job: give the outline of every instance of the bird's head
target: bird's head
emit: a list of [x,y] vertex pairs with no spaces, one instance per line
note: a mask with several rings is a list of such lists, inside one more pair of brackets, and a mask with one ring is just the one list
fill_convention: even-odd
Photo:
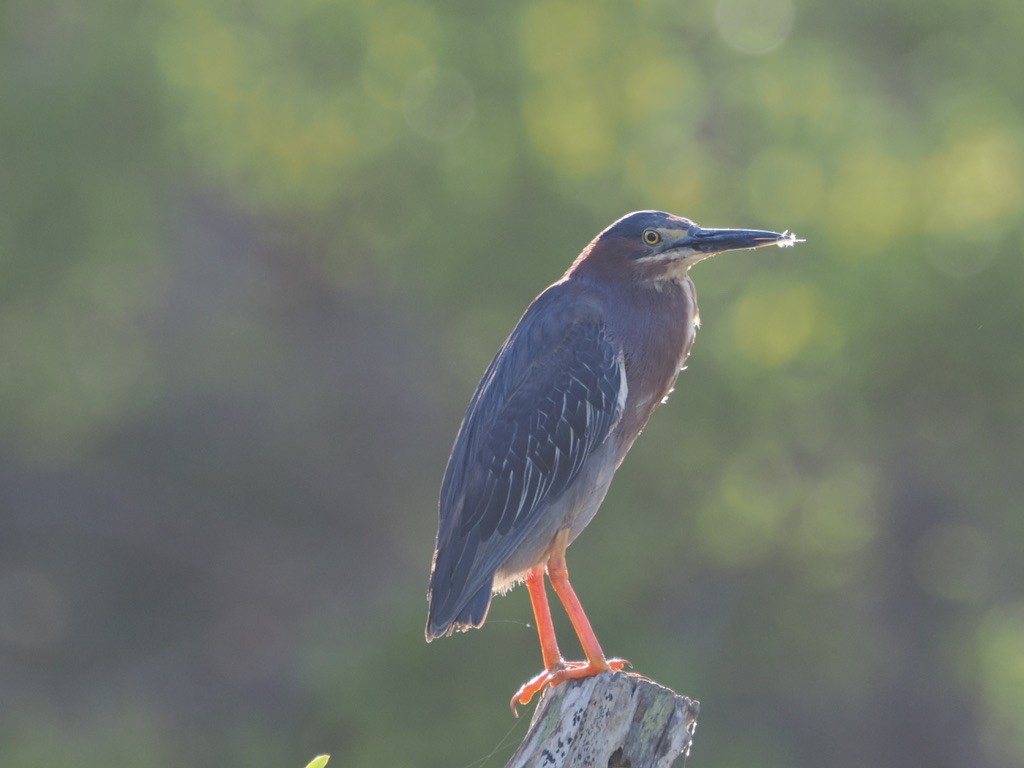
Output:
[[571,268],[570,273],[591,273],[614,278],[656,283],[665,280],[680,279],[697,262],[724,251],[756,248],[771,245],[787,247],[803,241],[788,232],[778,233],[769,231],[734,229],[705,229],[686,218],[658,211],[641,211],[628,214],[605,229],[585,248]]

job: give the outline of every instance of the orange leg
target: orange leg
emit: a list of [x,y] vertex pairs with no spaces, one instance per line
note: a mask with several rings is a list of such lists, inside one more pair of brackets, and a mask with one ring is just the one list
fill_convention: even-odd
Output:
[[[568,531],[564,530],[559,534],[558,547],[548,562],[547,570],[552,586],[562,603],[578,636],[588,662],[583,666],[573,670],[573,674],[566,675],[564,679],[586,677],[612,669],[617,671],[622,669],[628,663],[620,659],[606,659],[596,636],[577,596],[569,581],[565,557],[565,549],[567,545]],[[556,685],[560,680],[551,684]]]
[[575,629],[587,658],[586,662],[567,662],[562,659],[558,649],[543,580],[543,566],[537,566],[529,571],[526,577],[526,584],[529,591],[537,624],[545,670],[523,685],[510,702],[514,713],[517,703],[525,705],[541,690],[548,685],[554,687],[566,680],[587,677],[611,670],[619,671],[629,663],[621,659],[606,659],[594,632],[569,581],[565,558],[565,552],[568,542],[568,529],[557,534],[554,551],[547,563],[547,574]]
[[555,669],[562,661],[558,646],[544,582],[544,565],[539,565],[531,569],[526,576],[525,582],[528,589],[539,636],[543,662],[546,670]]

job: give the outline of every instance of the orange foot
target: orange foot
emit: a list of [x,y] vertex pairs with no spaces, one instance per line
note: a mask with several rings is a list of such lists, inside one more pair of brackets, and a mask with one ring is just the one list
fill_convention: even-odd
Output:
[[590,677],[608,671],[619,671],[626,667],[631,666],[629,662],[618,658],[605,660],[603,666],[589,661],[575,662],[560,661],[551,669],[546,669],[524,684],[511,699],[510,704],[513,713],[518,716],[516,704],[527,705],[535,695],[549,685],[555,687],[566,680]]

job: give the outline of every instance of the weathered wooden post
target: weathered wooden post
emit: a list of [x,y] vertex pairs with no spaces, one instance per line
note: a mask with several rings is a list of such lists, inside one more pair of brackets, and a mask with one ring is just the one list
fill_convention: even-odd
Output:
[[547,689],[538,705],[525,739],[505,768],[566,768],[587,766],[599,768],[670,768],[677,758],[689,753],[699,715],[699,702],[689,699],[640,676],[618,672],[565,682],[554,688]]

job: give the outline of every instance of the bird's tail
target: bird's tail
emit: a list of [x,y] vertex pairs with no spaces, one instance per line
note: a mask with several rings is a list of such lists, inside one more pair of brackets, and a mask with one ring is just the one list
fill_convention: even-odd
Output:
[[425,633],[427,643],[438,637],[447,636],[457,631],[480,627],[486,619],[492,596],[492,580],[489,580],[467,600],[459,600],[460,595],[450,593],[439,593],[432,582],[429,598],[428,618]]

